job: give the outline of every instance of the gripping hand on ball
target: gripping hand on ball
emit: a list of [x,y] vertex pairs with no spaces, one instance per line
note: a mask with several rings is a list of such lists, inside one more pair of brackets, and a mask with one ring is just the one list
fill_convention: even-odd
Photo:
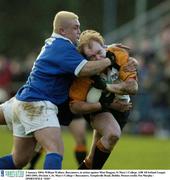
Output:
[[106,53],[106,57],[110,59],[111,63],[112,66],[115,62],[116,60],[116,59],[115,55],[113,55],[115,54],[110,51],[107,51]]
[[106,84],[104,80],[98,75],[95,75],[90,78],[93,80],[92,86],[98,89],[105,90],[106,88]]
[[120,68],[120,67],[116,62],[116,58],[115,54],[110,51],[107,51],[106,53],[106,57],[110,59],[111,63],[110,67],[113,67],[117,69],[118,71]]
[[114,93],[110,93],[106,91],[103,91],[99,100],[99,102],[100,102],[102,107],[102,111],[106,111],[107,113],[110,104],[112,103],[115,96],[115,94]]

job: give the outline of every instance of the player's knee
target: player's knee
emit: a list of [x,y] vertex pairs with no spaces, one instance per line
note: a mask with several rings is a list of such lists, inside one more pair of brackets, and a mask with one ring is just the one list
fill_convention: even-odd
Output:
[[119,137],[112,134],[110,136],[109,134],[108,141],[110,146],[114,145],[119,139]]
[[14,161],[15,166],[20,169],[27,165],[30,159],[29,157],[21,157],[19,158],[15,158]]
[[62,146],[63,147],[62,145],[58,145],[57,143],[49,143],[51,144],[46,144],[48,145],[44,146],[45,151],[48,152],[52,152],[62,154],[63,150]]
[[58,150],[57,146],[53,145],[49,145],[45,147],[44,148],[46,152],[57,152]]
[[121,135],[121,131],[117,130],[118,131],[111,131],[108,136],[108,142],[110,146],[111,146],[115,145],[118,140],[119,140]]

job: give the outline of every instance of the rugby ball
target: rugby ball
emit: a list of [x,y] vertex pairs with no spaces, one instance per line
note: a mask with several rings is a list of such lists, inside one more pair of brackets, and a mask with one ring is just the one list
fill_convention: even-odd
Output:
[[99,102],[100,96],[101,98],[102,90],[92,87],[89,91],[86,98],[86,101],[90,103],[94,103]]

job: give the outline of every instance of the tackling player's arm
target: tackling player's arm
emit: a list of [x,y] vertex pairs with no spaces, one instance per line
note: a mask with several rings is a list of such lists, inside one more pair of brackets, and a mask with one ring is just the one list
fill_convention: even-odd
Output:
[[98,74],[104,70],[105,69],[112,64],[111,60],[108,58],[106,58],[100,61],[88,61],[83,67],[80,71],[78,75],[79,77],[90,76]]
[[95,61],[90,60],[92,61],[89,61],[83,66],[78,75],[80,77],[88,76],[92,76],[98,74],[99,74],[108,67],[110,66],[114,66],[115,62],[114,59],[110,58],[103,58],[105,59],[101,59],[100,61],[93,60]]

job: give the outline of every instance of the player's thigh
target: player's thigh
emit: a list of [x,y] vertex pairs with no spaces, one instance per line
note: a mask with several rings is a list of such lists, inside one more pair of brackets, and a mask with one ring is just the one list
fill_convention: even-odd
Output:
[[118,123],[111,113],[107,112],[102,112],[104,113],[100,113],[94,116],[92,121],[91,122],[93,128],[97,130],[97,132],[101,134],[102,135],[107,135],[112,133],[113,134],[117,136],[120,136],[121,132],[121,131],[120,127]]
[[69,126],[70,131],[77,142],[81,141],[82,138],[84,140],[86,133],[86,120],[85,122],[84,118],[80,117],[81,118],[77,118],[73,119]]
[[28,162],[31,158],[33,154],[35,148],[36,142],[35,138],[33,137],[18,137],[14,136],[13,141],[13,148],[12,152],[14,160],[15,163],[16,161],[16,164],[24,164]]
[[63,155],[64,148],[63,146],[63,142],[61,134],[61,130],[60,127],[49,127],[45,128],[38,130],[34,132],[34,135],[39,144],[47,151],[45,152],[53,152],[58,153],[62,155]]

